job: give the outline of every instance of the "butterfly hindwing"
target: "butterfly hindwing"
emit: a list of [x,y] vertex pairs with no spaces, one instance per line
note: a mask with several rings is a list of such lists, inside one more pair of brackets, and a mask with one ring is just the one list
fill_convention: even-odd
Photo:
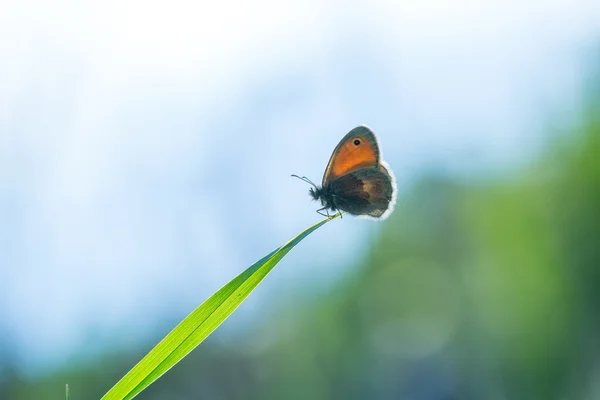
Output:
[[385,167],[381,166],[377,168],[368,168],[360,169],[342,176],[336,179],[329,184],[329,189],[333,197],[334,204],[336,208],[347,212],[354,215],[366,215],[378,218],[382,217],[389,210],[393,207],[395,199],[395,189],[393,179]]

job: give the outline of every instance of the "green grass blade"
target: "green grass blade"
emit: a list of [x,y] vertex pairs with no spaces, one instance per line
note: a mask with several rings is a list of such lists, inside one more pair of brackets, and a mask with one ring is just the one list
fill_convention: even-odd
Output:
[[184,319],[112,388],[102,398],[103,400],[130,399],[134,397],[176,364],[197,346],[225,320],[242,302],[283,257],[297,244],[311,233],[327,222],[339,216],[337,215],[323,220],[307,229],[281,247],[275,250],[248,268],[219,290]]

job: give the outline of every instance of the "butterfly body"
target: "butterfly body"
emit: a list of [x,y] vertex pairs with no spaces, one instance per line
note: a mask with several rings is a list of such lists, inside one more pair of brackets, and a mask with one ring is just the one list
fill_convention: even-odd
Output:
[[310,189],[310,194],[313,199],[321,202],[323,207],[318,212],[327,211],[343,211],[353,215],[360,215],[383,219],[387,217],[393,209],[396,197],[396,189],[395,180],[388,166],[380,158],[380,152],[375,134],[367,126],[360,126],[350,131],[340,142],[333,152],[323,177],[322,185],[319,187],[306,178],[300,178],[312,184],[314,187]]

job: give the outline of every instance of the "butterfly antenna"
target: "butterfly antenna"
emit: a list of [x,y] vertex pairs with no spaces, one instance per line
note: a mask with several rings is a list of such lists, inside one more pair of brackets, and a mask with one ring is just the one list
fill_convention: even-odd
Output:
[[295,177],[306,182],[310,184],[316,188],[318,186],[309,179],[305,176],[300,177],[300,176],[293,174],[290,176]]

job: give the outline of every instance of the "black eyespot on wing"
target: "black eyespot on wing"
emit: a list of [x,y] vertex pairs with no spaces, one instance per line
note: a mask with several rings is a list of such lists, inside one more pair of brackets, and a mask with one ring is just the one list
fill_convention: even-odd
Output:
[[357,146],[361,144],[361,141],[359,139],[355,139],[353,143],[356,147]]

